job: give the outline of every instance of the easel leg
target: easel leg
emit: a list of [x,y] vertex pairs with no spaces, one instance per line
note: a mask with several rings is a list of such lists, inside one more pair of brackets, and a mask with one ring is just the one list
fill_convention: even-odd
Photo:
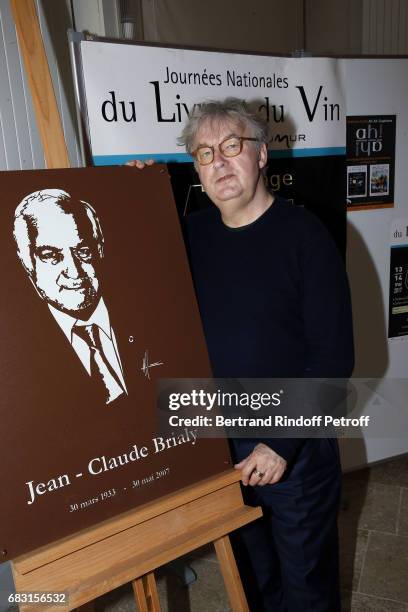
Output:
[[226,535],[217,540],[214,541],[214,545],[219,562],[225,585],[233,612],[248,612],[249,610],[247,602],[240,578],[230,542],[228,535]]
[[132,585],[139,612],[160,612],[161,610],[157,589],[154,573],[151,572],[133,581]]

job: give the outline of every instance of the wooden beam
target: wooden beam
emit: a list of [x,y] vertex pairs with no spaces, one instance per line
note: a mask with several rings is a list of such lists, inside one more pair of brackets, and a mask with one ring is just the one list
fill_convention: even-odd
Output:
[[233,612],[249,612],[247,601],[244,592],[230,542],[228,535],[224,535],[224,536],[214,541],[215,548],[220,565],[220,567]]
[[[124,532],[161,514],[165,515],[175,508],[191,504],[195,500],[208,495],[215,491],[220,492],[230,485],[239,481],[241,473],[233,469],[228,469],[226,471],[174,492],[122,514],[95,525],[78,533],[26,554],[14,560],[21,574],[28,574],[41,567],[49,564],[57,560],[70,555],[81,549],[85,549],[98,542],[114,536],[120,532]],[[242,497],[238,485],[233,491],[236,501],[233,507],[237,507],[236,503],[242,505]],[[251,508],[260,514],[262,510]]]
[[155,579],[154,572],[149,572],[149,573],[140,578],[136,579],[132,583],[135,599],[139,612],[160,612],[161,608]]
[[11,7],[16,28],[21,53],[24,61],[39,131],[44,151],[47,168],[61,168],[70,166],[66,144],[50,73],[35,6],[35,0],[11,0]]

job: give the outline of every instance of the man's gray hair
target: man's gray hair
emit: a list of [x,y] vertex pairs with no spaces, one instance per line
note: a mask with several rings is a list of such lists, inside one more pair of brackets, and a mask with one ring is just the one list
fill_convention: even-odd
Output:
[[184,146],[190,155],[194,148],[196,134],[203,124],[209,122],[211,123],[221,121],[234,123],[250,129],[252,137],[256,138],[259,142],[259,146],[263,143],[267,143],[268,140],[266,123],[258,116],[251,112],[248,106],[244,101],[237,98],[230,97],[222,101],[212,100],[196,105],[194,109],[190,114],[185,125],[181,135],[178,139],[178,144]]
[[46,215],[49,208],[59,208],[64,213],[73,216],[75,220],[82,214],[87,218],[92,229],[92,235],[97,245],[99,257],[103,258],[104,248],[104,239],[101,226],[95,211],[91,205],[83,201],[72,198],[70,194],[60,189],[45,189],[28,194],[20,203],[15,211],[13,235],[17,246],[17,255],[29,275],[33,276],[34,268],[33,253],[32,248],[37,235],[38,219],[40,215]]

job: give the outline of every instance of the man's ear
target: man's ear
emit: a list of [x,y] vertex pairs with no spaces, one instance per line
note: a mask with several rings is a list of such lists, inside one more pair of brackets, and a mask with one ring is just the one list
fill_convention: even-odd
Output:
[[262,143],[259,149],[258,158],[258,164],[260,169],[262,169],[266,166],[268,154],[267,153],[267,147],[266,143]]

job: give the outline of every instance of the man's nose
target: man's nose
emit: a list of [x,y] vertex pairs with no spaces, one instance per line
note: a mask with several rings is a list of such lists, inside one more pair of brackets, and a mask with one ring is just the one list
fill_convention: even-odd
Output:
[[81,274],[81,263],[75,255],[70,249],[65,255],[64,260],[64,272],[68,278],[78,278]]
[[225,164],[226,160],[226,159],[219,150],[220,149],[216,148],[214,150],[214,155],[213,164],[215,168],[219,168],[223,166]]

